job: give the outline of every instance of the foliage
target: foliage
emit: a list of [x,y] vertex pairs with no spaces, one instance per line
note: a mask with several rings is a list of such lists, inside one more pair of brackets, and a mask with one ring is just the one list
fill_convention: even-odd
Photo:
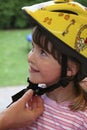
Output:
[[29,27],[29,25],[28,20],[25,20],[26,17],[24,16],[21,10],[22,7],[25,6],[31,5],[39,2],[45,1],[47,0],[23,0],[25,1],[21,0],[13,0],[15,1],[9,0],[3,0],[5,1],[1,0],[0,1],[0,29],[4,29],[15,28],[24,28]]
[[[33,4],[47,1],[49,0],[23,0],[25,1],[21,0],[13,0],[15,1],[9,0],[0,0],[0,29],[9,29],[13,28],[11,29],[16,28],[25,28],[30,27],[30,25],[24,14],[22,13],[21,8],[24,6],[32,5]],[[73,0],[76,1],[86,6],[87,6],[87,0]]]
[[78,2],[87,7],[87,0],[73,0],[77,2]]

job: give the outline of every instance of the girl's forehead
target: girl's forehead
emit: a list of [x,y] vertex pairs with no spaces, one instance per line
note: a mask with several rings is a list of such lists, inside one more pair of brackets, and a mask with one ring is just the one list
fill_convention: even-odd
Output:
[[36,45],[41,48],[50,50],[52,47],[52,43],[49,41],[46,42],[44,38],[41,38],[39,42],[39,40],[37,41],[32,39],[32,45]]

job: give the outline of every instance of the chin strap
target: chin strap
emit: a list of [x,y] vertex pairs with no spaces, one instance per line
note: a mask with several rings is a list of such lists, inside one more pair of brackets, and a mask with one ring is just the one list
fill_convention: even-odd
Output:
[[45,88],[38,87],[38,84],[35,84],[30,81],[28,77],[28,80],[27,80],[29,84],[27,87],[16,94],[12,96],[12,102],[9,106],[23,96],[25,92],[29,90],[30,89],[32,89],[34,91],[34,95],[39,95],[39,96],[44,94],[45,93],[50,92],[56,89],[57,88],[61,87],[59,86],[66,87],[69,83],[69,82],[73,80],[75,78],[73,77],[66,77],[67,65],[67,56],[66,55],[62,55],[62,64],[61,62],[62,67],[61,78],[60,79],[57,83],[52,85]]
[[57,83],[45,88],[38,87],[38,84],[35,84],[30,81],[28,77],[28,80],[27,80],[29,84],[27,87],[16,94],[12,96],[12,103],[11,104],[6,107],[8,107],[13,103],[22,97],[26,91],[27,92],[30,88],[31,89],[34,91],[34,95],[36,95],[40,96],[44,94],[45,93],[50,92],[56,89],[61,86],[64,87],[66,87],[69,83],[69,82],[73,80],[73,77],[67,77],[63,78],[60,78],[62,79],[58,82]]

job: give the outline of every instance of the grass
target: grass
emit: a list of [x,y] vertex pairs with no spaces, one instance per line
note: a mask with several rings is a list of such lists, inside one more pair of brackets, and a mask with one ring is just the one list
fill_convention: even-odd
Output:
[[27,57],[28,51],[29,51],[31,47],[31,43],[28,43],[26,39],[26,36],[32,31],[30,30],[11,30],[3,31],[5,30],[0,30],[0,86],[8,86],[25,85],[27,82],[26,83],[27,79],[27,78],[29,74],[28,73],[28,68]]

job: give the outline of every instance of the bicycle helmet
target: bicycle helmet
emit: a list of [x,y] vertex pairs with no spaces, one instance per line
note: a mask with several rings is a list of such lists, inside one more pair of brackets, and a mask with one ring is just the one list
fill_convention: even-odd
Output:
[[83,79],[85,77],[87,77],[87,8],[79,3],[78,2],[74,2],[70,0],[55,0],[53,1],[45,2],[38,4],[30,6],[26,6],[21,9],[27,14],[30,19],[33,25],[38,24],[44,29],[53,37],[55,41],[58,39],[60,39],[61,42],[62,40],[61,45],[59,42],[58,46],[65,56],[66,55],[72,56],[76,58],[81,64],[81,72],[79,77],[79,81]]

